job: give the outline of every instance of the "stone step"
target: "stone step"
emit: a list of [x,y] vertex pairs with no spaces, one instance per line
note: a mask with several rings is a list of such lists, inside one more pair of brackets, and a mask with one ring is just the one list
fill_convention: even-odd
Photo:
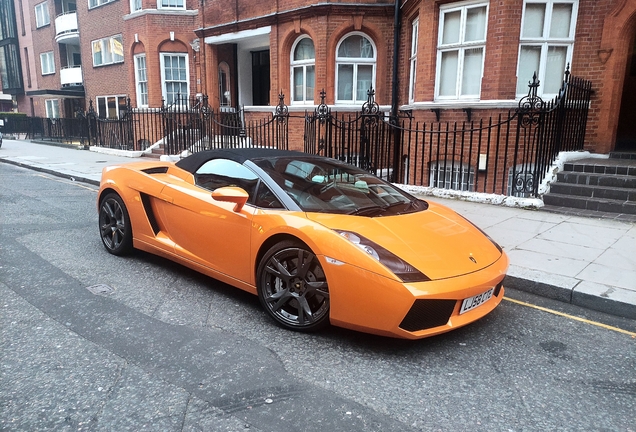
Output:
[[612,159],[628,159],[635,160],[636,162],[636,152],[610,152],[609,156],[611,160]]
[[622,160],[619,162],[625,162],[620,164],[614,164],[607,160],[609,162],[603,163],[602,159],[597,162],[580,162],[564,163],[564,172],[571,172],[595,174],[636,176],[636,158],[632,164],[631,160]]
[[558,207],[565,207],[595,211],[617,213],[636,214],[636,202],[608,199],[573,196],[554,193],[548,193],[543,196],[543,200],[546,205]]
[[607,187],[592,186],[583,184],[561,183],[558,182],[551,185],[549,193],[595,198],[628,201],[636,202],[636,189],[619,187]]
[[621,175],[597,174],[578,172],[564,171],[557,174],[557,181],[564,183],[597,186],[620,188],[636,188],[636,176]]

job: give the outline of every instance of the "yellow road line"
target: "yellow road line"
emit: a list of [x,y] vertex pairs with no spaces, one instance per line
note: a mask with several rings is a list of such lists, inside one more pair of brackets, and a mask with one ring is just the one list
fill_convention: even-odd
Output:
[[504,300],[521,305],[539,310],[541,311],[550,313],[567,318],[603,328],[632,336],[632,338],[636,338],[636,332],[632,332],[608,325],[594,321],[589,320],[557,311],[535,305],[506,297],[504,297]]
[[88,186],[74,180],[68,179],[61,180],[49,175],[41,174],[37,174],[37,176],[58,182],[68,184],[70,184],[95,192],[98,190],[95,186]]

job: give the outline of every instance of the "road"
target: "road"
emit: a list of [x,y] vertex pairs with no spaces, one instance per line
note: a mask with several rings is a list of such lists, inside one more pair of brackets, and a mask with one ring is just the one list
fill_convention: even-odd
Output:
[[[636,430],[636,323],[509,289],[506,300],[489,316],[469,326],[444,335],[418,341],[394,340],[332,328],[317,334],[299,334],[276,327],[260,307],[257,298],[158,257],[139,252],[127,258],[112,257],[102,248],[97,229],[96,188],[0,163],[0,431],[66,430],[133,431],[433,431]],[[536,307],[559,311],[561,316]]]

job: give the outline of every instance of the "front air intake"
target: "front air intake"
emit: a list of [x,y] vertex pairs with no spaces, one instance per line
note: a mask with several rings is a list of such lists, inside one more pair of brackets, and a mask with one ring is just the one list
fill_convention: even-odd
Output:
[[456,300],[437,300],[417,299],[401,323],[399,327],[407,331],[414,332],[445,325],[448,321],[455,308]]

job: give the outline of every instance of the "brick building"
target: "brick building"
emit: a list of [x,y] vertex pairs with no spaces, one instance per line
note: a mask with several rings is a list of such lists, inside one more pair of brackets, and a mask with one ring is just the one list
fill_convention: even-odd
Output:
[[178,94],[208,94],[214,109],[231,110],[243,105],[252,116],[271,111],[282,91],[291,111],[312,110],[320,101],[320,90],[325,89],[325,100],[334,110],[357,111],[366,99],[366,90],[372,86],[382,110],[409,110],[418,121],[462,119],[487,116],[516,107],[535,71],[541,83],[538,94],[546,100],[556,95],[567,64],[573,74],[591,81],[594,89],[585,148],[602,153],[618,148],[636,151],[636,62],[634,54],[636,35],[636,0],[473,0],[465,1],[401,0],[397,6],[390,0],[336,0],[316,3],[305,0],[258,2],[251,0],[83,0],[78,3],[67,0],[0,0],[14,2],[24,91],[14,91],[20,110],[31,115],[70,116],[77,107],[86,109],[90,101],[101,116],[116,116],[128,95],[134,106],[160,107],[162,99],[169,102]]
[[189,86],[194,79],[192,64],[195,57],[191,44],[196,38],[192,30],[197,27],[196,0],[81,0],[14,0],[24,86],[22,94],[17,94],[18,110],[33,116],[52,117],[72,117],[77,109],[86,110],[91,104],[100,117],[118,117],[126,106],[126,99],[130,96],[133,106],[160,106],[162,97],[169,102],[176,93],[186,94],[199,89]]

